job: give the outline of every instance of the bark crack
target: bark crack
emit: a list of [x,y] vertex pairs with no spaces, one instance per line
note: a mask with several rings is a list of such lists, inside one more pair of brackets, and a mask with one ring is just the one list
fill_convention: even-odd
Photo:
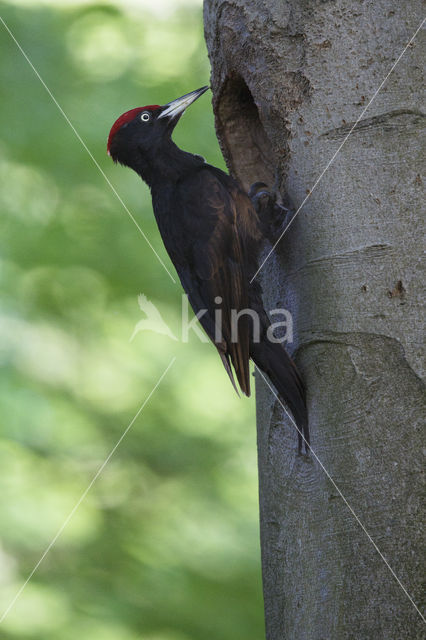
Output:
[[424,389],[426,387],[425,382],[416,372],[407,360],[403,344],[398,338],[389,336],[385,334],[372,332],[341,332],[329,331],[329,332],[313,335],[304,339],[303,343],[298,346],[295,355],[303,352],[306,348],[316,344],[336,344],[354,348],[359,348],[359,343],[363,340],[382,340],[386,347],[395,351],[399,360],[404,362],[405,365]]
[[[408,109],[397,109],[386,113],[362,119],[354,126],[356,121],[348,123],[342,126],[328,130],[320,136],[332,139],[340,138],[345,136],[354,128],[351,135],[356,133],[365,131],[377,127],[381,128],[385,131],[395,131],[408,128],[415,128],[421,125],[425,114],[418,110]],[[399,121],[394,122],[395,118]]]

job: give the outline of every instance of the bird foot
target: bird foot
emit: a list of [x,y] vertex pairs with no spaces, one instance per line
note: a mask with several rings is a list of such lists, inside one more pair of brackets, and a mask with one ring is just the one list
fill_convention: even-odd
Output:
[[271,244],[275,244],[282,234],[290,222],[294,214],[294,210],[287,195],[285,203],[280,203],[281,197],[277,189],[270,191],[265,183],[261,182],[254,182],[251,186],[248,194],[257,213],[258,214],[264,236],[268,239]]

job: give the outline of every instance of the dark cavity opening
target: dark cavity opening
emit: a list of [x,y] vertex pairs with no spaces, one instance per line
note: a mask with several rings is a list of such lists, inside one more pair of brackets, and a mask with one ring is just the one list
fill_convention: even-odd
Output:
[[242,184],[248,190],[251,184],[257,181],[265,182],[268,186],[273,187],[275,170],[274,155],[270,142],[261,122],[258,109],[251,93],[245,81],[239,76],[228,77],[224,84],[217,103],[216,113],[217,117],[217,127],[224,156],[230,171]]

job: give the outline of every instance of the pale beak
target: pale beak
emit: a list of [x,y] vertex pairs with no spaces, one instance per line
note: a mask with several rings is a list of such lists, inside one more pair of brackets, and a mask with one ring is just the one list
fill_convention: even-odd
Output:
[[191,92],[163,106],[163,110],[158,118],[166,117],[170,119],[173,119],[180,116],[190,104],[191,104],[210,88],[207,85],[197,90]]

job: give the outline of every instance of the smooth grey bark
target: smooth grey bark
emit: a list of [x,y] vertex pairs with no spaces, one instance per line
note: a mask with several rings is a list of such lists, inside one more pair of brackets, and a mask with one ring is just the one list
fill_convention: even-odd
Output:
[[[312,447],[416,604],[421,607],[422,554],[421,549],[421,429],[424,406],[422,343],[424,329],[421,200],[423,192],[420,174],[423,117],[420,101],[423,33],[419,33],[317,186],[260,275],[267,309],[283,306],[293,313],[295,340],[290,346],[307,383]],[[295,206],[299,206],[421,22],[421,1],[371,0],[302,1],[298,0],[205,0],[205,32],[212,69],[213,102],[218,136],[229,168],[245,187],[259,179],[272,185],[277,171],[281,195],[289,194]],[[289,420],[260,378],[257,385],[261,542],[267,640],[411,639],[424,637],[424,622],[317,461],[297,456],[296,435]]]

